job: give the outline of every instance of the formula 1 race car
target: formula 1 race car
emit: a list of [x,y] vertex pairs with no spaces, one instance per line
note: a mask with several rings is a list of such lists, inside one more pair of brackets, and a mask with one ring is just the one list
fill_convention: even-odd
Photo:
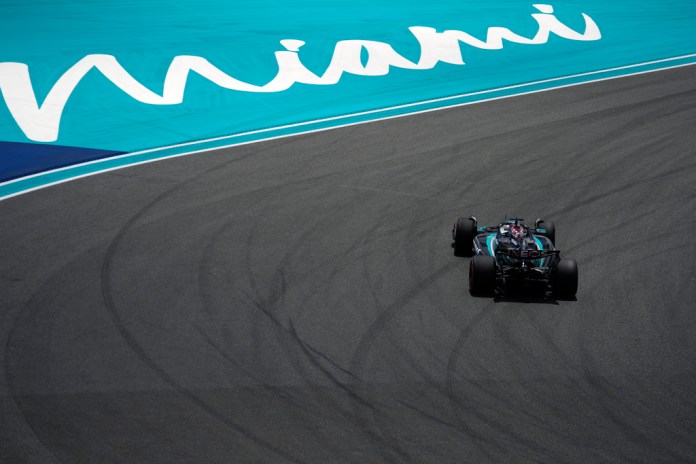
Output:
[[480,227],[474,215],[467,218],[459,217],[454,224],[452,232],[452,244],[455,256],[473,257],[470,262],[469,273],[469,286],[472,294],[491,295],[497,290],[504,291],[515,288],[523,290],[534,289],[545,292],[550,288],[555,297],[565,299],[573,298],[577,292],[578,282],[578,269],[576,261],[571,259],[561,259],[559,250],[555,250],[555,223],[540,218],[535,221],[534,227],[527,226],[522,218],[506,219],[496,226]]

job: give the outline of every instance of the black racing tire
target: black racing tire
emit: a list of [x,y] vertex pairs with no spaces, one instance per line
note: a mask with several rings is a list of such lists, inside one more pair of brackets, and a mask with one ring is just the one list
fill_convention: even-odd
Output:
[[575,297],[578,287],[578,266],[576,261],[571,259],[562,259],[557,265],[554,273],[553,288],[554,295],[558,298],[569,299]]
[[469,275],[469,286],[471,294],[486,295],[490,295],[494,293],[496,286],[496,264],[495,259],[491,256],[475,255],[470,262]]
[[454,225],[453,232],[453,241],[454,255],[469,257],[473,256],[473,241],[477,231],[477,225],[472,218],[459,217]]
[[555,247],[555,226],[554,222],[550,221],[543,220],[538,223],[537,227],[545,229],[545,232],[537,234],[544,236],[548,238]]

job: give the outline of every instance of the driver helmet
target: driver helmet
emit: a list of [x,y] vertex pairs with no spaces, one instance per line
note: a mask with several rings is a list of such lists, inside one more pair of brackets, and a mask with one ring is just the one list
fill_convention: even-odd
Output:
[[512,225],[510,229],[511,236],[515,241],[519,242],[523,239],[524,235],[524,230],[523,226],[519,225]]

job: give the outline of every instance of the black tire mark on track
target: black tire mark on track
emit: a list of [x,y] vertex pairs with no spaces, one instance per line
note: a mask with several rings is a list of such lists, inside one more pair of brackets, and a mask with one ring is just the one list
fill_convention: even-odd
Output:
[[407,292],[395,301],[384,308],[361,338],[351,360],[351,370],[357,378],[363,378],[367,359],[374,344],[388,325],[408,303],[418,296],[426,289],[440,278],[450,272],[456,265],[456,263],[450,263],[441,267],[419,282],[416,283],[413,289]]
[[[293,251],[299,249],[315,228],[310,225],[293,242],[277,267],[270,288],[268,297],[263,296],[264,291],[253,278],[250,254],[246,253],[246,266],[252,290],[256,295],[247,295],[255,308],[270,321],[275,329],[277,341],[284,347],[284,353],[290,357],[289,361],[295,370],[316,395],[338,414],[352,424],[379,448],[387,443],[374,441],[375,437],[365,429],[366,422],[353,416],[351,412],[346,411],[330,397],[308,380],[305,370],[302,365],[303,361],[309,361],[312,366],[341,391],[345,392],[361,410],[365,408],[370,409],[375,407],[331,373],[318,358],[327,361],[338,370],[352,378],[352,373],[339,366],[301,338],[294,327],[291,316],[287,315],[287,324],[282,321],[280,315],[281,301],[286,291],[287,280],[284,269],[289,267]],[[260,220],[257,220],[249,233],[247,241],[247,250],[253,249],[251,241],[260,225]],[[361,241],[359,237],[347,251],[350,253],[360,248]],[[302,189],[306,181],[287,183],[285,187],[296,184]],[[338,271],[335,267],[325,280],[329,282]],[[365,239],[369,238],[376,226],[363,234]],[[266,210],[272,200],[270,198],[261,209]],[[323,177],[334,177],[336,173],[312,179],[317,181]],[[298,348],[305,358],[296,356]],[[335,258],[342,256],[346,252],[337,252]],[[208,246],[213,246],[214,236]],[[328,444],[325,439],[322,443],[325,447]],[[207,300],[201,295],[205,305]],[[223,225],[221,231],[227,226]]]
[[[457,362],[466,343],[476,327],[488,316],[494,303],[490,303],[475,316],[467,326],[460,331],[460,335],[455,343],[448,360],[446,375],[446,386],[449,400],[458,423],[461,429],[467,436],[472,438],[475,445],[480,452],[492,463],[499,462],[484,445],[499,447],[497,443],[493,442],[490,437],[476,430],[468,424],[461,410],[461,406],[456,393],[455,388],[456,378],[455,380]],[[487,418],[475,411],[472,412],[480,421],[487,422]]]
[[[400,311],[411,301],[440,278],[453,270],[454,264],[447,264],[429,275],[429,276],[415,284],[414,288],[380,311],[379,315],[373,322],[368,329],[362,336],[355,351],[352,356],[350,369],[357,378],[364,382],[364,372],[366,367],[367,359],[375,344],[380,338],[387,327],[397,316]],[[404,454],[403,450],[400,454]]]
[[[308,226],[291,245],[279,264],[270,288],[269,295],[264,304],[256,306],[273,321],[278,329],[276,335],[278,342],[285,347],[286,354],[293,357],[296,347],[300,349],[305,357],[301,358],[295,356],[291,363],[296,372],[305,380],[307,376],[301,362],[305,359],[333,385],[348,396],[356,406],[357,416],[351,411],[347,411],[330,397],[324,393],[311,382],[306,380],[307,384],[318,397],[323,399],[325,403],[351,424],[382,452],[383,456],[387,462],[399,462],[399,458],[404,462],[409,456],[397,450],[398,458],[385,454],[391,444],[370,430],[368,420],[365,419],[364,409],[375,411],[375,406],[365,399],[356,391],[342,382],[327,369],[323,365],[316,357],[318,351],[302,340],[295,328],[290,314],[287,315],[288,328],[279,319],[279,309],[285,306],[281,304],[287,289],[287,282],[284,269],[289,267],[293,251],[298,249],[299,245],[306,242],[307,237],[314,231],[314,226]],[[355,240],[349,251],[359,249],[360,240]],[[350,377],[355,378],[353,373],[340,368],[342,372],[348,373]],[[334,268],[328,280],[332,278],[338,271]],[[364,237],[370,236],[368,231]],[[337,253],[338,257],[344,253]]]
[[258,436],[245,426],[221,414],[203,400],[177,382],[160,366],[150,357],[124,324],[116,308],[110,285],[110,277],[112,270],[112,260],[124,238],[132,227],[152,208],[173,193],[190,183],[225,166],[239,161],[239,159],[234,159],[221,165],[213,167],[185,180],[160,194],[135,213],[121,228],[111,242],[104,257],[102,268],[102,294],[105,307],[109,315],[120,335],[135,354],[161,379],[183,397],[187,399],[201,410],[225,426],[288,461],[302,464],[302,460]]
[[12,372],[10,368],[10,360],[12,349],[12,343],[17,329],[17,325],[21,317],[26,316],[27,309],[32,306],[35,300],[51,282],[67,268],[74,262],[70,261],[52,272],[49,276],[33,294],[20,311],[17,312],[10,327],[6,341],[4,356],[4,368],[6,375],[8,389],[13,402],[21,414],[25,422],[38,442],[57,462],[62,463],[64,462],[52,448],[41,438],[40,434],[32,422],[24,406],[21,397],[17,391]]

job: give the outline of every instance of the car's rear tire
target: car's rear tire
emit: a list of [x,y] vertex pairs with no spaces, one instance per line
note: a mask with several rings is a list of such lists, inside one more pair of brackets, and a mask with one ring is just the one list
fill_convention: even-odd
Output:
[[557,265],[554,273],[553,288],[554,295],[559,298],[568,299],[575,297],[578,286],[578,270],[577,261],[570,259],[562,259]]
[[477,231],[477,225],[473,219],[469,218],[459,217],[454,225],[453,232],[453,240],[454,256],[464,256],[468,257],[473,256],[473,241]]
[[554,222],[550,221],[543,220],[538,223],[536,227],[544,229],[544,232],[538,232],[538,234],[547,237],[555,247],[555,226]]
[[472,294],[489,295],[495,291],[496,285],[496,263],[494,258],[491,256],[478,255],[473,257],[470,263],[469,274],[469,286]]

